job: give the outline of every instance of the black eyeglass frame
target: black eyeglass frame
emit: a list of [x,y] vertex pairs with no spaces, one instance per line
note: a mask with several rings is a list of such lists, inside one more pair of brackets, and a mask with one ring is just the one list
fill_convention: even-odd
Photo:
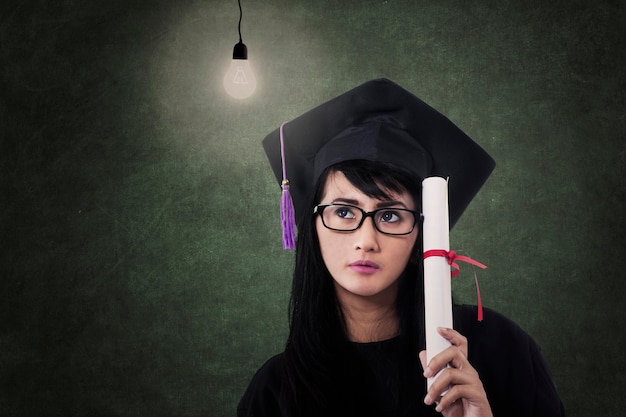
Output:
[[[318,204],[313,209],[313,213],[320,215],[323,226],[330,230],[344,232],[352,232],[358,230],[363,224],[367,217],[372,217],[374,226],[377,231],[383,234],[395,236],[403,236],[412,233],[418,222],[422,222],[424,217],[423,213],[416,211],[403,208],[389,207],[384,207],[371,211],[367,211],[357,206],[346,204]],[[414,222],[410,230],[405,233],[391,233],[380,230],[375,220],[375,215],[379,212],[388,210],[401,211],[412,213],[414,217]],[[356,209],[362,213],[362,218],[356,227],[352,229],[338,229],[327,226],[324,220],[323,211],[328,207],[348,207]]]

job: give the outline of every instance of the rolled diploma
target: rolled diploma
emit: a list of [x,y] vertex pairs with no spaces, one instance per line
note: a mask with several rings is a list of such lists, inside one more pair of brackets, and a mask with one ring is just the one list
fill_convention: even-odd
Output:
[[[428,363],[436,355],[450,346],[450,343],[437,332],[437,327],[443,327],[452,328],[451,270],[446,258],[441,256],[432,256],[424,259],[424,289],[426,346]],[[447,180],[440,177],[432,177],[422,180],[422,206],[424,218],[423,225],[423,252],[433,249],[450,251],[449,237],[449,217]],[[429,388],[438,375],[428,379],[427,386]]]

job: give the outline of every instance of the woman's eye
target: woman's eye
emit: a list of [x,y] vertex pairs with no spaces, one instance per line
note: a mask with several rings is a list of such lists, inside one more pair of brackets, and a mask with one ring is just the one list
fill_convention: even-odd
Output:
[[335,213],[338,217],[345,219],[351,219],[355,217],[352,211],[347,207],[338,207],[340,208],[336,208]]
[[392,211],[385,211],[381,213],[380,221],[381,220],[382,222],[391,223],[396,222],[402,219],[400,217],[398,212]]

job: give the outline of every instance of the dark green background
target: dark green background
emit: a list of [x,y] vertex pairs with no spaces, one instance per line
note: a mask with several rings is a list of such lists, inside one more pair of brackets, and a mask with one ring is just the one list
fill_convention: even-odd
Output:
[[[383,76],[397,81],[448,116],[493,155],[499,166],[452,233],[451,244],[490,266],[479,274],[484,303],[514,319],[543,345],[569,416],[621,415],[626,405],[623,392],[626,383],[624,270],[626,179],[625,115],[626,13],[623,1],[505,1],[497,0],[359,1],[266,0],[244,1],[243,38],[260,84],[255,97],[241,102],[225,97],[221,83],[237,36],[237,1],[65,1],[4,1],[0,7],[0,123],[1,157],[0,416],[231,416],[248,381],[265,359],[282,349],[285,340],[292,254],[281,251],[278,216],[279,191],[260,147],[260,140],[280,123],[364,81]],[[475,303],[470,268],[453,285],[461,302]]]

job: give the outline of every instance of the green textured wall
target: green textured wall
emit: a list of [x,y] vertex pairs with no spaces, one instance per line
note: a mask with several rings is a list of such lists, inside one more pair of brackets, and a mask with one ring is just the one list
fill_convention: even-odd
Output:
[[[401,84],[450,117],[494,156],[499,167],[451,234],[452,245],[490,266],[479,274],[484,303],[516,320],[544,346],[569,416],[620,415],[626,406],[625,295],[621,263],[626,241],[625,51],[626,12],[623,0],[547,1],[244,0],[243,37],[260,84],[256,96],[241,103],[226,97],[220,84],[237,36],[237,1],[4,1],[0,7],[0,266],[0,416],[230,416],[254,371],[285,343],[292,254],[281,251],[277,212],[279,193],[260,146],[260,139],[280,123],[364,81],[383,76]],[[473,279],[460,279],[453,284],[459,301],[474,303]]]

